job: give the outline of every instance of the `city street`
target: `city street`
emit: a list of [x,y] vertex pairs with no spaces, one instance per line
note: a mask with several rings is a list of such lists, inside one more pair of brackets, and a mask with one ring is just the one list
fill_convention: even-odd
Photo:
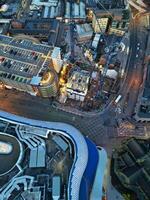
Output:
[[[50,100],[37,97],[31,96],[25,93],[19,92],[15,90],[1,90],[0,101],[0,109],[16,114],[30,118],[51,121],[58,121],[68,123],[73,125],[81,131],[85,135],[90,138],[98,145],[100,145],[106,148],[109,153],[113,148],[118,145],[123,138],[117,136],[119,135],[117,131],[116,122],[119,119],[123,117],[130,117],[134,110],[140,85],[142,78],[142,61],[141,59],[144,53],[145,43],[145,37],[143,37],[143,29],[141,32],[140,23],[132,23],[130,30],[130,55],[128,60],[126,73],[127,73],[126,79],[125,79],[119,94],[123,96],[119,103],[121,108],[121,114],[116,113],[116,106],[112,102],[107,106],[103,112],[98,112],[90,115],[90,113],[80,116],[77,114],[67,113],[51,106]],[[138,42],[140,45],[140,52],[137,48]],[[137,32],[139,36],[137,38]],[[136,58],[137,53],[138,57]]]

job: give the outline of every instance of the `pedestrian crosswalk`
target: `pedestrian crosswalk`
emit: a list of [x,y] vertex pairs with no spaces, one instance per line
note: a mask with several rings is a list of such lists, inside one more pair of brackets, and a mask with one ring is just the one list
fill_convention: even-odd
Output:
[[135,126],[131,124],[128,122],[123,122],[125,123],[121,123],[117,129],[118,136],[122,137],[129,136],[141,136],[143,135],[144,137],[145,133],[144,130],[144,126]]

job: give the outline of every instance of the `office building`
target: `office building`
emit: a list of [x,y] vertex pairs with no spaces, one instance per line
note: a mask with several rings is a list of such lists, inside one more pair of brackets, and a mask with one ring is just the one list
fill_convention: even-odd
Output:
[[77,24],[76,26],[77,34],[77,38],[78,42],[86,42],[90,40],[92,38],[93,32],[92,28],[90,24]]

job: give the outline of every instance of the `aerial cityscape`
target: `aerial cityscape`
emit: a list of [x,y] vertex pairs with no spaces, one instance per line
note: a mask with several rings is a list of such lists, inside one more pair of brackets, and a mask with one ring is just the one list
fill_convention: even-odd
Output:
[[0,0],[0,200],[150,200],[150,0]]

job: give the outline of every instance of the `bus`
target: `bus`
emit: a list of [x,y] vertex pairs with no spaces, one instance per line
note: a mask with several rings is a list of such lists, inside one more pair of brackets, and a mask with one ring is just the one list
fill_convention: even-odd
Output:
[[119,96],[115,99],[114,103],[116,104],[121,100],[122,96],[123,95],[117,95]]

